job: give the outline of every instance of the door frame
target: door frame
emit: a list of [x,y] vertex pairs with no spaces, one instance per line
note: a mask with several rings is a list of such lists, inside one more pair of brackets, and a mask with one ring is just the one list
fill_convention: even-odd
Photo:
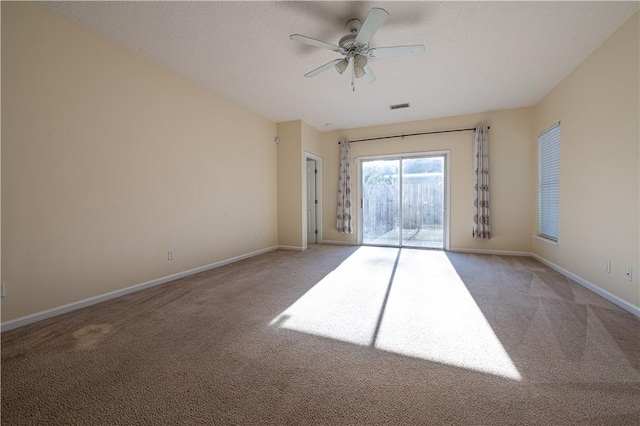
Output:
[[[431,157],[444,156],[444,198],[443,250],[448,251],[450,246],[450,164],[451,150],[440,150],[438,151],[415,152],[356,157],[357,163],[357,207],[358,211],[357,216],[358,220],[357,229],[357,243],[363,246],[363,207],[362,200],[363,198],[362,165],[364,161],[388,159],[389,160],[400,160],[410,158]],[[419,247],[408,247],[413,248],[422,249]]]
[[322,191],[322,158],[311,153],[304,151],[304,170],[303,193],[304,212],[303,217],[303,246],[306,250],[308,246],[307,235],[307,220],[306,216],[307,206],[307,192],[306,185],[308,177],[307,178],[306,164],[308,160],[312,160],[316,162],[316,168],[317,172],[316,177],[316,198],[318,202],[315,206],[316,227],[317,231],[316,244],[322,244],[322,198],[323,200]]

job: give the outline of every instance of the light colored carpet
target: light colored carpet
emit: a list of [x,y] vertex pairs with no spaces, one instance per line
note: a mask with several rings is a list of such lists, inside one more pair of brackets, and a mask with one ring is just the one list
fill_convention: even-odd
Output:
[[623,425],[640,424],[640,320],[530,258],[448,253],[436,251],[366,247],[313,246],[306,252],[276,251],[2,334],[2,424],[358,424],[493,425],[512,424]]

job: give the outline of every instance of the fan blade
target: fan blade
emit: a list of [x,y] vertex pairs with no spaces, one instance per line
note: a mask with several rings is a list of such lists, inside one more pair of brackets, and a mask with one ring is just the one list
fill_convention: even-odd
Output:
[[292,40],[304,43],[312,46],[326,49],[338,52],[340,47],[323,41],[318,40],[298,34],[294,34],[290,36],[291,41]]
[[375,48],[369,49],[367,55],[372,58],[387,57],[410,56],[416,56],[421,54],[425,52],[425,45],[412,45],[410,46],[384,47],[379,48]]
[[364,68],[365,74],[362,78],[362,82],[363,81],[367,84],[373,83],[376,79],[376,78],[371,69],[369,65],[366,65]]
[[304,75],[305,77],[310,78],[315,76],[335,66],[335,64],[336,64],[342,60],[340,59],[336,59],[317,68],[309,72]]
[[379,29],[388,17],[389,13],[385,10],[380,8],[372,8],[367,17],[365,21],[362,25],[356,37],[355,42],[356,43],[363,46],[368,44],[373,36]]

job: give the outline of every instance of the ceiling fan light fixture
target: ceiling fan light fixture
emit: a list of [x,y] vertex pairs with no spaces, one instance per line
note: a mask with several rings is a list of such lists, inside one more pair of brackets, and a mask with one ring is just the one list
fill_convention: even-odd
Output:
[[363,67],[360,67],[354,64],[354,70],[355,76],[356,78],[360,78],[364,76],[366,73]]
[[335,64],[335,67],[339,74],[343,74],[346,69],[348,65],[348,61],[345,59],[343,59],[341,60]]
[[356,67],[363,68],[367,65],[368,60],[366,56],[360,54],[356,54],[354,58],[354,64]]

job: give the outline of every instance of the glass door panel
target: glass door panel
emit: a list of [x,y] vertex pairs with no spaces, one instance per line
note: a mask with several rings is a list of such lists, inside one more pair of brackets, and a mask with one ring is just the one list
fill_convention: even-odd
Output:
[[409,158],[402,159],[402,177],[401,181],[402,195],[401,224],[402,246],[413,247],[436,248],[440,249],[444,248],[444,156],[435,156],[433,157]]
[[385,159],[383,160],[368,160],[362,162],[362,184],[363,192],[362,196],[363,202],[362,208],[363,220],[363,244],[399,246],[400,242],[399,226],[400,220],[400,200],[399,181],[400,159]]

